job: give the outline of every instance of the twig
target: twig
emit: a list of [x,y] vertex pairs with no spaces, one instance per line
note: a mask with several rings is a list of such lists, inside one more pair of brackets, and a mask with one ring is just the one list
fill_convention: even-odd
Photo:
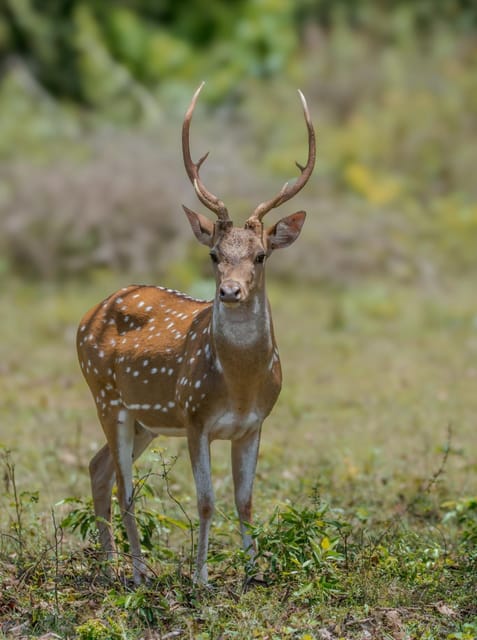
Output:
[[54,541],[53,545],[54,555],[55,568],[54,583],[54,590],[55,610],[56,618],[59,619],[59,600],[58,593],[59,571],[59,556],[60,546],[62,542],[63,538],[63,529],[57,524],[54,509],[52,509],[51,513],[54,530]]
[[13,493],[16,520],[14,525],[18,540],[18,564],[21,568],[23,564],[23,556],[24,542],[23,540],[22,505],[20,497],[18,493],[15,474],[15,465],[11,459],[11,451],[7,449],[2,453],[5,469],[5,479],[7,490],[12,489]]
[[177,460],[177,456],[172,458],[172,462],[167,469],[167,465],[160,451],[159,455],[163,471],[162,476],[165,482],[167,495],[179,508],[189,524],[190,544],[189,565],[189,569],[191,576],[193,569],[194,543],[194,533],[192,521],[181,502],[173,495],[171,490],[168,476]]

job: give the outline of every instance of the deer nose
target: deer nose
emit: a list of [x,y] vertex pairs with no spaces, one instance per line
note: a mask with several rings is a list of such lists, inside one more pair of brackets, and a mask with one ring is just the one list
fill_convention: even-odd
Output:
[[219,297],[222,302],[231,303],[236,303],[240,301],[241,297],[241,288],[239,283],[235,281],[230,280],[222,283],[219,290]]

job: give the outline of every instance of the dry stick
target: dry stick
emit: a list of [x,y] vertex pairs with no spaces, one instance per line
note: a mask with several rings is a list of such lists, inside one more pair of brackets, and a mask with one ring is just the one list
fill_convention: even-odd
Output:
[[[429,479],[426,485],[420,489],[420,493],[429,493],[430,489],[434,486],[438,479],[443,473],[445,469],[451,449],[452,433],[452,425],[450,422],[447,427],[447,434],[446,445],[442,459],[439,467]],[[406,509],[406,513],[418,500],[419,492],[414,499],[409,504]]]
[[168,476],[177,461],[177,455],[172,458],[173,462],[169,465],[169,469],[167,469],[166,463],[160,451],[159,454],[163,471],[162,476],[165,482],[167,495],[179,508],[188,522],[189,526],[190,540],[189,569],[191,576],[193,571],[194,542],[194,537],[193,524],[187,512],[180,501],[173,495],[170,486]]
[[[162,468],[162,474],[158,474],[150,470],[138,479],[133,491],[133,500],[136,500],[139,496],[142,488],[150,477],[158,475],[164,480],[168,497],[177,505],[188,522],[190,537],[189,569],[192,575],[193,568],[194,542],[193,522],[182,504],[171,492],[169,480],[169,475],[177,461],[177,456],[172,457],[168,468],[166,461],[160,451],[158,453]],[[158,575],[153,571],[152,571],[156,577]],[[150,568],[148,564],[145,565]]]
[[53,545],[47,545],[40,554],[36,562],[25,569],[21,574],[18,579],[18,584],[19,586],[26,581],[29,576],[34,573],[36,569],[40,566],[43,561],[48,554],[53,549]]
[[15,525],[18,541],[18,558],[20,567],[23,563],[23,550],[24,546],[23,541],[22,506],[18,493],[15,474],[15,466],[11,459],[11,453],[8,449],[2,454],[5,468],[5,480],[7,487],[7,491],[12,488],[13,492],[16,520]]
[[56,618],[59,619],[59,600],[58,593],[59,571],[59,551],[63,538],[63,529],[57,524],[54,509],[51,509],[51,513],[54,530],[54,545],[53,543],[55,566],[54,586],[54,590],[55,608]]

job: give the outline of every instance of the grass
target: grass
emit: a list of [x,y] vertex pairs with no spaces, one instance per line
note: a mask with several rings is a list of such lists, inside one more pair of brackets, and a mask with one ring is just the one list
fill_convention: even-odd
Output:
[[[265,425],[255,488],[256,537],[261,553],[260,567],[265,581],[243,593],[244,566],[233,508],[228,443],[213,443],[213,467],[217,504],[211,547],[212,590],[199,592],[190,584],[190,530],[181,507],[196,524],[194,488],[184,440],[159,438],[137,467],[138,478],[145,478],[145,494],[138,503],[142,532],[156,577],[150,585],[135,590],[119,576],[112,584],[105,580],[98,560],[94,532],[83,542],[71,523],[91,516],[87,462],[104,440],[76,362],[73,341],[76,323],[82,312],[125,281],[105,274],[94,281],[58,286],[7,285],[3,292],[3,337],[1,349],[0,428],[5,482],[0,521],[1,580],[0,623],[5,636],[39,637],[50,631],[62,637],[97,638],[183,637],[204,638],[474,638],[477,634],[475,543],[477,539],[475,434],[477,326],[472,284],[462,279],[427,290],[376,280],[338,289],[271,284],[270,292],[286,382],[278,404]],[[73,508],[69,526],[59,526]],[[59,505],[65,498],[77,498],[80,502]]]

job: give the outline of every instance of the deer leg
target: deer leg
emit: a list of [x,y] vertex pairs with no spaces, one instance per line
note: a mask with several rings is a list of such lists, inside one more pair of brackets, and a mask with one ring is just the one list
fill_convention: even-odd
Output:
[[121,409],[117,414],[112,416],[103,424],[114,466],[119,503],[122,517],[129,543],[133,569],[133,577],[135,584],[140,584],[146,573],[146,568],[142,556],[139,537],[134,512],[134,503],[132,473],[132,460],[139,455],[151,439],[143,430],[136,432],[134,419],[127,410]]
[[[115,548],[111,525],[111,500],[112,490],[115,480],[114,464],[110,449],[108,444],[105,444],[92,459],[89,465],[94,508],[101,545],[109,560],[113,557]],[[136,423],[136,427],[134,439],[133,461],[138,458],[154,437],[155,436]]]
[[210,448],[210,444],[207,436],[201,435],[197,440],[192,437],[188,439],[189,450],[194,478],[196,487],[198,512],[199,516],[199,535],[197,549],[197,553],[196,568],[194,576],[194,581],[203,584],[207,584],[208,580],[207,558],[209,534],[212,516],[214,511],[214,495],[211,477]]
[[115,478],[114,471],[114,464],[108,444],[105,444],[90,461],[89,468],[92,491],[94,509],[101,547],[107,556],[108,560],[111,560],[114,554],[115,546],[111,526],[111,500],[112,490]]
[[260,439],[260,430],[257,431],[238,440],[232,441],[232,471],[234,484],[235,502],[239,519],[244,551],[248,554],[250,560],[252,566],[255,555],[255,550],[254,543],[249,531],[248,526],[252,520],[252,493],[258,455]]

